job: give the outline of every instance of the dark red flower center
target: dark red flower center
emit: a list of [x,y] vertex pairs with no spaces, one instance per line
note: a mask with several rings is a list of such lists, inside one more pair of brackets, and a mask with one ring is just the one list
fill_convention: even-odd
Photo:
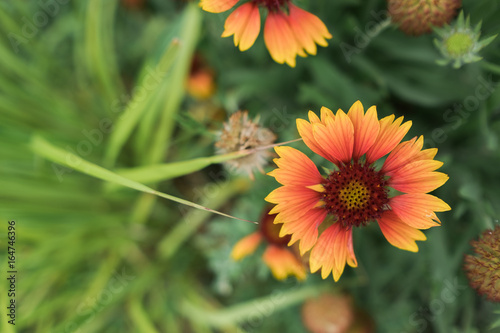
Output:
[[332,172],[326,180],[324,186],[324,197],[325,207],[329,213],[337,217],[337,221],[347,228],[354,226],[366,225],[367,223],[380,217],[388,202],[388,191],[386,187],[386,181],[383,174],[379,171],[375,171],[373,167],[366,165],[362,165],[356,162],[355,164],[343,165],[336,171]]
[[289,2],[289,0],[252,0],[258,5],[259,5],[267,7],[269,11],[276,11],[281,9],[285,4]]
[[280,237],[279,235],[282,225],[281,223],[277,224],[274,223],[274,218],[275,220],[276,215],[270,215],[268,214],[270,210],[266,210],[262,216],[259,223],[260,227],[260,232],[268,242],[268,243],[273,244],[279,246],[286,246],[291,239],[291,235],[285,235],[284,237]]

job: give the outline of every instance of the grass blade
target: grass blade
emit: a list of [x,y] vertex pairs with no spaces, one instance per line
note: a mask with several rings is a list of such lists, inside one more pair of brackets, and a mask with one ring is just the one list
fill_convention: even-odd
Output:
[[109,170],[89,162],[74,154],[54,146],[39,136],[34,136],[31,143],[30,147],[33,152],[51,161],[68,167],[97,178],[131,188],[145,193],[149,193],[178,203],[202,210],[208,211],[216,214],[235,219],[253,223],[255,222],[239,218],[220,212],[208,208],[192,202],[170,195],[157,191],[147,186],[121,176]]

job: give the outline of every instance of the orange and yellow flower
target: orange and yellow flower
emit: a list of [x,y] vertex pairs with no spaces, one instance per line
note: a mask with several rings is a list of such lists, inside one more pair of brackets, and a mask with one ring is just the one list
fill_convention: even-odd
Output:
[[304,280],[306,276],[306,270],[299,256],[286,246],[290,240],[290,236],[279,237],[281,225],[274,223],[275,216],[268,214],[271,209],[267,209],[262,216],[259,226],[259,230],[243,238],[235,244],[231,253],[231,257],[235,260],[239,260],[255,252],[259,244],[263,241],[267,242],[267,247],[262,257],[263,261],[270,269],[274,277],[279,280],[283,280],[290,275],[295,275],[300,280]]
[[[297,55],[305,58],[307,54],[316,55],[318,45],[325,47],[329,44],[326,40],[332,37],[324,23],[316,16],[294,5],[288,0],[250,0],[237,8],[230,14],[226,20],[222,37],[234,36],[234,44],[242,51],[248,50],[254,43],[260,33],[261,21],[259,8],[264,7],[268,12],[264,27],[264,40],[272,59],[281,64],[285,63],[295,68]],[[237,4],[239,0],[200,0],[200,6],[203,10],[214,13],[224,12],[232,8]]]
[[[419,230],[441,225],[435,213],[450,210],[449,206],[442,200],[428,193],[443,185],[448,179],[448,175],[435,171],[444,163],[434,160],[437,149],[423,149],[423,136],[400,142],[411,127],[411,122],[403,122],[403,116],[397,119],[392,115],[379,120],[375,106],[370,107],[365,113],[362,104],[357,100],[346,115],[340,108],[336,114],[323,106],[320,117],[310,110],[309,121],[297,119],[297,127],[300,135],[309,148],[335,165],[335,169],[325,177],[321,175],[314,163],[303,153],[291,147],[275,147],[276,152],[281,157],[274,160],[278,168],[268,173],[283,185],[267,195],[266,200],[276,205],[270,213],[276,214],[275,223],[283,223],[280,236],[291,234],[290,245],[298,241],[301,254],[311,250],[309,258],[311,273],[321,269],[322,278],[326,278],[331,272],[335,281],[339,279],[347,263],[350,267],[357,267],[357,262],[353,248],[352,229],[376,221],[385,237],[393,246],[417,253],[416,240],[426,240],[425,235]],[[380,168],[378,161],[388,154]]]

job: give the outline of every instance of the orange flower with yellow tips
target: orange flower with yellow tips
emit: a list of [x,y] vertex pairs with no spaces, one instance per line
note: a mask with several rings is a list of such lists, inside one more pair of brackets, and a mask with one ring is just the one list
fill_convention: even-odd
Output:
[[[321,175],[314,163],[303,153],[291,147],[275,147],[279,158],[274,160],[278,168],[268,173],[283,185],[267,195],[266,200],[276,205],[270,213],[276,214],[275,223],[283,223],[281,235],[291,234],[290,245],[298,241],[301,254],[311,250],[309,258],[311,273],[320,269],[324,279],[332,272],[334,280],[338,281],[347,264],[354,268],[358,264],[353,250],[352,229],[376,221],[388,242],[400,249],[417,252],[416,240],[423,241],[427,237],[419,230],[441,225],[435,213],[450,210],[449,206],[442,200],[428,193],[443,185],[448,179],[448,175],[435,171],[444,163],[434,160],[437,149],[423,149],[423,136],[400,142],[411,127],[411,122],[403,122],[403,116],[397,119],[392,115],[379,120],[375,106],[370,107],[365,113],[362,104],[357,100],[347,114],[339,109],[336,114],[323,106],[320,119],[314,112],[309,111],[309,121],[297,119],[297,128],[306,145],[313,151],[333,163],[335,169],[325,176]],[[383,164],[377,162],[388,154]]]
[[261,242],[267,242],[267,247],[262,257],[263,261],[270,269],[274,277],[279,280],[283,280],[290,275],[295,275],[300,280],[304,280],[306,276],[306,271],[304,266],[300,259],[299,255],[295,253],[291,249],[286,246],[290,240],[290,236],[279,237],[281,224],[274,224],[275,215],[268,215],[270,209],[267,209],[262,216],[259,225],[259,230],[243,238],[235,244],[231,253],[231,257],[235,260],[239,260],[255,252]]
[[[332,37],[324,23],[316,16],[294,5],[288,0],[251,0],[236,8],[226,19],[222,37],[234,36],[234,44],[242,51],[248,50],[254,43],[260,33],[261,21],[259,8],[263,7],[268,11],[264,27],[264,40],[272,59],[281,64],[285,63],[295,68],[297,55],[305,58],[307,54],[316,55],[318,45],[325,47],[329,44],[325,40]],[[200,0],[200,6],[203,10],[214,13],[224,12],[232,8],[237,4],[239,0]]]

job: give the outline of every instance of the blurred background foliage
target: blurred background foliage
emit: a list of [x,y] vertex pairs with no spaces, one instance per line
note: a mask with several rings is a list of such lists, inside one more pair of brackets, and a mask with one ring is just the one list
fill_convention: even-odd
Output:
[[[476,295],[468,286],[462,268],[464,254],[470,251],[469,241],[498,223],[500,212],[500,89],[500,38],[481,51],[484,60],[455,69],[435,64],[442,57],[433,44],[434,35],[410,37],[388,24],[385,0],[297,1],[299,6],[321,17],[334,37],[327,48],[319,48],[317,56],[298,59],[296,69],[272,62],[261,36],[250,50],[242,53],[234,47],[232,38],[220,39],[226,14],[202,13],[195,2],[151,0],[93,0],[83,1],[0,1],[0,182],[1,250],[6,253],[7,220],[16,220],[17,306],[16,326],[9,325],[3,313],[1,332],[307,332],[300,315],[303,301],[327,292],[349,294],[356,308],[365,314],[354,320],[372,322],[377,332],[500,332],[491,325],[499,319],[498,306]],[[213,156],[215,135],[228,115],[240,109],[247,110],[284,141],[296,139],[295,118],[305,118],[308,110],[318,112],[321,106],[346,109],[358,99],[367,107],[377,105],[379,115],[403,115],[414,123],[407,138],[423,134],[427,147],[439,147],[438,159],[445,162],[442,170],[451,176],[447,184],[435,192],[453,207],[451,212],[440,214],[442,226],[425,232],[429,240],[419,244],[419,254],[401,251],[389,245],[374,225],[354,232],[358,269],[347,269],[338,284],[311,274],[303,284],[293,278],[277,282],[260,259],[262,250],[238,263],[228,256],[235,242],[256,229],[255,225],[222,217],[110,183],[70,169],[80,161],[66,157],[66,165],[56,164],[30,143],[34,135],[85,160],[146,183],[151,188],[250,220],[257,220],[266,204],[263,199],[277,184],[270,177],[258,174],[254,182],[211,161],[161,171],[136,168]],[[483,37],[500,33],[500,2],[485,0],[463,0],[463,9],[474,25],[481,21]],[[212,71],[217,88],[214,96],[201,100],[186,94],[185,86],[195,52]],[[0,300],[5,312],[7,284],[2,276]],[[312,156],[302,142],[291,144]]]

